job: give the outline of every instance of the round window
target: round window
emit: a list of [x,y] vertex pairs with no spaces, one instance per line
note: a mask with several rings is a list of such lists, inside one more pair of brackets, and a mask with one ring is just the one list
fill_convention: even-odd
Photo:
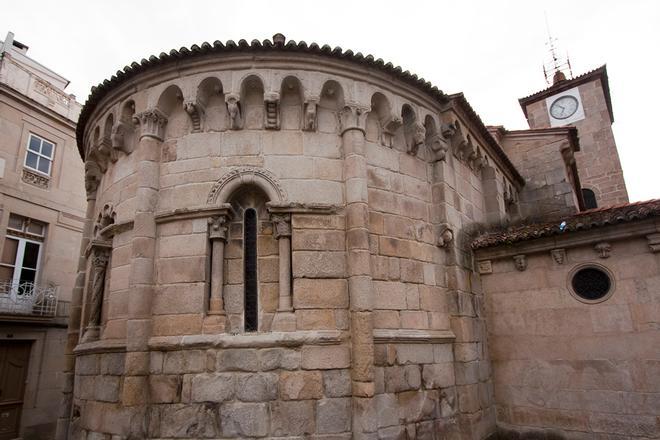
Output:
[[571,293],[579,300],[583,302],[595,303],[606,300],[612,293],[614,289],[613,278],[607,269],[601,266],[590,265],[576,268],[572,272],[569,283]]

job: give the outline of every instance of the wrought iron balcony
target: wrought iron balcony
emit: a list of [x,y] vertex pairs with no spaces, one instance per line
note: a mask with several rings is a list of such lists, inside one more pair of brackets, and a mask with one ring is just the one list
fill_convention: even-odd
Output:
[[0,281],[0,314],[21,315],[32,317],[52,318],[56,316],[58,300],[58,287],[40,286],[30,282],[16,283],[9,281]]

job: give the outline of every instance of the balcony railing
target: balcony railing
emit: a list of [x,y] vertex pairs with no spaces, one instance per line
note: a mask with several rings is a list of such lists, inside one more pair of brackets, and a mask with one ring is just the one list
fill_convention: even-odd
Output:
[[0,314],[26,315],[33,317],[45,317],[50,318],[55,317],[57,309],[58,297],[58,291],[57,287],[46,287],[27,282],[19,283],[13,283],[9,281],[0,281]]

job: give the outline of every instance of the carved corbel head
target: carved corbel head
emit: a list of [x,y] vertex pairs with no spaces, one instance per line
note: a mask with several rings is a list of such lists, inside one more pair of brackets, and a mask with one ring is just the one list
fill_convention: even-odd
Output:
[[517,270],[520,271],[525,271],[527,267],[527,263],[526,256],[523,254],[519,254],[521,255],[517,255],[513,256],[514,263]]
[[183,103],[184,109],[191,119],[192,125],[193,127],[192,132],[196,133],[201,131],[202,118],[205,112],[204,105],[198,100],[194,101],[187,101]]
[[86,191],[89,196],[95,195],[102,177],[102,173],[98,163],[91,159],[88,159],[85,163],[85,183]]
[[423,144],[425,140],[426,129],[422,123],[416,121],[413,123],[411,141],[408,147],[408,153],[414,156],[418,153],[419,146]]
[[611,251],[611,244],[610,244],[606,242],[600,242],[594,246],[594,249],[597,253],[600,258],[605,259],[610,257]]
[[241,97],[237,94],[232,93],[225,95],[225,102],[226,102],[229,121],[229,127],[233,130],[237,130],[241,128],[242,121],[241,117],[240,98]]
[[303,131],[316,131],[317,123],[317,106],[319,101],[318,97],[310,97],[305,100],[305,108],[303,118]]
[[450,227],[450,225],[445,223],[445,224],[440,225],[438,230],[437,245],[442,248],[448,248],[451,242],[453,242],[454,236],[453,230]]
[[380,123],[382,128],[381,137],[381,142],[384,146],[391,147],[393,146],[393,139],[396,132],[403,124],[403,120],[400,116],[393,113],[389,113],[384,117],[380,119]]
[[566,259],[566,253],[565,249],[554,249],[550,251],[552,257],[555,263],[559,265],[563,265],[565,263]]
[[280,129],[280,112],[279,110],[280,96],[279,92],[269,92],[264,95],[265,111],[265,129]]
[[449,145],[445,139],[439,134],[435,134],[430,137],[426,139],[427,145],[432,154],[432,162],[444,161],[446,158],[446,153],[449,147]]

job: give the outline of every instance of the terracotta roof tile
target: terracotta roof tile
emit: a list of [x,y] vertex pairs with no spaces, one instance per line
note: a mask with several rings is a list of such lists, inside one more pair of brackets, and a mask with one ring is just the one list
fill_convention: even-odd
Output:
[[[471,249],[478,249],[496,246],[504,244],[510,244],[545,237],[552,236],[634,221],[654,217],[660,217],[660,199],[623,204],[609,207],[586,210],[566,218],[560,218],[550,221],[512,226],[502,230],[495,230],[482,234],[472,241]],[[560,225],[563,221],[567,222],[565,228],[561,230]]]

